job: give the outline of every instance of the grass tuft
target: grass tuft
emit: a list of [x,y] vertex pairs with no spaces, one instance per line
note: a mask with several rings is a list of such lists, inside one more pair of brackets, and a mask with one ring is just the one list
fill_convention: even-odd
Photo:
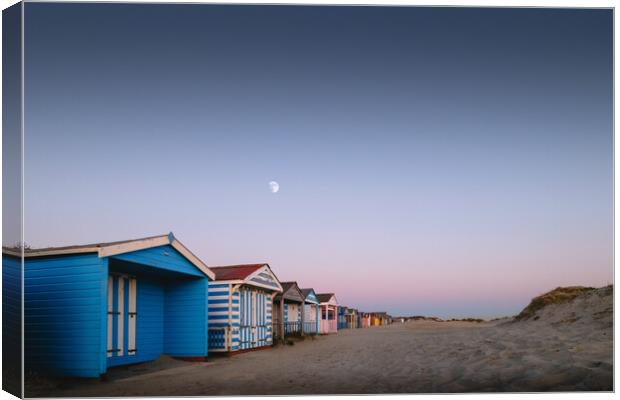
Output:
[[522,312],[515,317],[515,320],[525,320],[534,316],[537,311],[549,305],[562,303],[570,301],[582,294],[595,290],[596,288],[579,286],[571,286],[569,287],[559,287],[551,291],[536,297],[532,299],[528,306],[521,311]]

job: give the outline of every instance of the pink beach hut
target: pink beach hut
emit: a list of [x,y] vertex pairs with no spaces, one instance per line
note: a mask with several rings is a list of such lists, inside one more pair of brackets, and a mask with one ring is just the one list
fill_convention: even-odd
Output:
[[337,323],[338,313],[338,303],[334,293],[323,293],[321,294],[317,294],[317,298],[319,302],[319,334],[325,334],[336,333],[338,329]]

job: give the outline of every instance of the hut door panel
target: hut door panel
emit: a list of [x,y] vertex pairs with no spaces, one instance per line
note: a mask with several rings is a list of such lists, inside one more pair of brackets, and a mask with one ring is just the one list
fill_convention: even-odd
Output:
[[108,280],[107,307],[107,357],[112,357],[114,349],[113,344],[113,339],[114,307],[114,284],[113,277],[109,275]]
[[122,356],[124,351],[124,323],[125,315],[124,311],[125,307],[125,278],[121,276],[118,279],[118,300],[117,302],[118,306],[117,317],[117,356]]
[[251,347],[256,347],[257,343],[257,295],[256,291],[252,291],[251,296],[251,307],[252,311],[251,330]]
[[257,346],[262,346],[266,345],[266,321],[265,323],[266,315],[265,298],[265,294],[261,292],[257,294],[257,310],[258,314],[257,325]]
[[137,317],[136,308],[136,292],[137,286],[135,278],[129,278],[128,303],[128,355],[135,355],[136,351],[136,321]]
[[136,302],[137,286],[136,279],[125,276],[113,275],[109,275],[108,280],[108,286],[107,303],[108,303],[106,340],[107,344],[107,357],[120,357],[136,354]]
[[240,290],[240,304],[241,310],[240,333],[240,348],[245,349],[249,348],[249,340],[250,342],[249,333],[249,325],[250,314],[248,290],[244,288]]

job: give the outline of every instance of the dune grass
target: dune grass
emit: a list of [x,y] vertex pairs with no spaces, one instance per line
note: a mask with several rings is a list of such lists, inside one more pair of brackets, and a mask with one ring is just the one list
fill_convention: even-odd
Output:
[[521,311],[522,312],[515,317],[515,320],[525,320],[534,316],[537,311],[549,305],[567,302],[577,297],[582,294],[595,290],[596,288],[579,286],[571,286],[569,287],[559,287],[532,299],[528,306]]

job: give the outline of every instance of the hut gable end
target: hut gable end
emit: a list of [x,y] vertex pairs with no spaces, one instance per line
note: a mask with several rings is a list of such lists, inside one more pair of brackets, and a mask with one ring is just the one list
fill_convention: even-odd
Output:
[[304,303],[305,298],[299,287],[296,282],[282,282],[283,291],[282,295],[285,300],[296,301],[294,302]]
[[275,290],[281,290],[281,287],[278,282],[274,275],[273,275],[269,269],[260,270],[248,279],[248,281],[252,282],[271,288]]
[[306,289],[301,289],[303,295],[304,295],[306,304],[307,303],[318,304],[319,302],[315,292],[312,288],[304,288]]

